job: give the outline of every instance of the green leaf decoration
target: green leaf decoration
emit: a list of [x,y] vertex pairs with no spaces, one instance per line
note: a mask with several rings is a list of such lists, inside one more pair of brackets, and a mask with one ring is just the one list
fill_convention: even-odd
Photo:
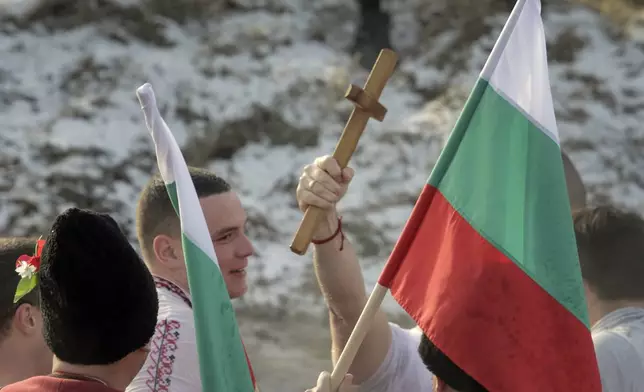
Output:
[[16,303],[23,297],[33,290],[36,286],[38,281],[38,276],[35,274],[28,278],[23,278],[19,281],[14,298],[14,303]]

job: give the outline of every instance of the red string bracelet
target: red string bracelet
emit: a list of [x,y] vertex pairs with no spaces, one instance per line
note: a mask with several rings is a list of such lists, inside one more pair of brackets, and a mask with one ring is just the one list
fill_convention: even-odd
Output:
[[315,245],[320,245],[325,244],[331,241],[339,234],[341,237],[340,251],[344,250],[343,249],[344,243],[344,234],[342,228],[342,217],[338,217],[338,226],[336,230],[332,235],[325,239],[319,240],[314,240],[310,241]]

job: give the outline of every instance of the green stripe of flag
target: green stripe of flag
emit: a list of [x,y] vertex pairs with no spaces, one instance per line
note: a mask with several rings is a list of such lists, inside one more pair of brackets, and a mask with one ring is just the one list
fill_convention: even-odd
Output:
[[568,200],[560,148],[554,140],[484,80],[480,78],[470,97],[442,155],[453,157],[450,161],[440,160],[428,182],[439,189],[457,211],[485,238],[512,260],[534,280],[588,327],[588,320],[577,256],[569,204],[561,201]]

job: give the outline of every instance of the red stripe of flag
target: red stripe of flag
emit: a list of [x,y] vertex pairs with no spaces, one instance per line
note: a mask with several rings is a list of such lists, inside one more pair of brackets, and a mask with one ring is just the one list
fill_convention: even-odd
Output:
[[455,363],[491,392],[601,391],[597,368],[577,365],[589,363],[588,358],[595,355],[588,329],[584,324],[537,284],[511,260],[482,237],[450,204],[436,188],[426,185],[379,280],[379,284],[389,288],[393,296],[414,319],[431,341]]

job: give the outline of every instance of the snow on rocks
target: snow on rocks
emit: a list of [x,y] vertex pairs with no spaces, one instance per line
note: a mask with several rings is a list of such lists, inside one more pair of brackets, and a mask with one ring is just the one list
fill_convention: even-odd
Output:
[[[310,256],[296,257],[287,247],[301,216],[295,204],[294,191],[301,168],[319,155],[331,153],[352,106],[341,98],[348,83],[363,84],[367,73],[349,53],[358,25],[358,6],[356,1],[236,0],[233,8],[216,10],[209,21],[184,21],[149,12],[140,1],[109,1],[95,2],[81,16],[63,7],[57,13],[16,21],[17,16],[35,12],[39,5],[0,14],[5,20],[0,28],[0,141],[4,147],[0,152],[0,230],[2,234],[43,234],[56,214],[71,205],[112,212],[134,241],[133,224],[137,193],[156,169],[152,147],[133,91],[144,82],[153,83],[162,112],[191,164],[212,167],[237,188],[248,210],[251,235],[259,252],[248,274],[255,283],[244,303],[249,306],[269,302],[282,312],[306,309],[319,312],[319,294],[313,283]],[[351,164],[358,174],[341,206],[348,235],[355,241],[364,263],[368,287],[374,283],[504,22],[504,2],[494,1],[469,9],[456,2],[390,1],[384,7],[392,14],[392,42],[403,58],[380,100],[390,110],[382,123],[371,120]],[[644,207],[644,127],[644,94],[635,87],[644,85],[644,54],[640,45],[617,35],[598,15],[582,7],[566,4],[548,7],[544,13],[551,60],[551,81],[562,141],[589,186],[592,201],[610,201],[643,211]]]

